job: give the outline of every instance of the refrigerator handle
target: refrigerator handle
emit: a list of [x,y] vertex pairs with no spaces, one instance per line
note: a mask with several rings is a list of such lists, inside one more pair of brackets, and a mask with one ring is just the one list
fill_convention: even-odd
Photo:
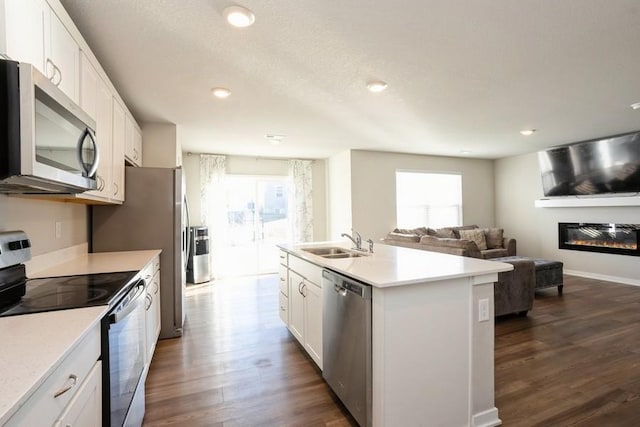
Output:
[[183,201],[185,208],[186,218],[185,231],[184,229],[185,235],[185,239],[186,246],[184,252],[185,255],[184,260],[184,267],[186,272],[188,264],[188,260],[191,247],[190,242],[191,244],[190,225],[190,217],[188,204],[187,199],[185,194],[184,196]]

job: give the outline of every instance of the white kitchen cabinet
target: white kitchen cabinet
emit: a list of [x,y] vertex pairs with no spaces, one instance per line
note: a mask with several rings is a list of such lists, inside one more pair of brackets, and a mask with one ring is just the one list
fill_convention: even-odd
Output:
[[134,166],[142,166],[142,137],[141,132],[132,117],[127,114],[125,120],[126,120],[125,131],[125,157]]
[[100,427],[102,423],[102,366],[101,361],[97,361],[78,391],[60,417],[54,424],[54,427],[84,426],[89,427]]
[[156,345],[159,335],[161,326],[160,299],[160,272],[156,271],[151,281],[147,287],[146,303],[145,307],[146,311],[145,319],[146,327],[146,355],[147,364],[150,364]]
[[97,107],[98,85],[98,74],[84,52],[80,52],[80,100],[79,105],[91,118],[97,121]]
[[291,290],[288,300],[289,304],[289,322],[288,326],[290,331],[299,342],[304,346],[304,297],[302,287],[304,284],[304,278],[293,271],[289,271],[290,288]]
[[113,113],[112,140],[113,148],[112,189],[111,196],[113,200],[123,202],[125,197],[125,190],[124,186],[125,172],[124,166],[125,156],[125,109],[119,103],[114,97],[113,102]]
[[49,8],[44,0],[4,0],[5,37],[6,43],[4,47],[4,53],[13,60],[29,63],[33,65],[43,73],[45,73],[44,64],[44,46],[45,12],[48,18]]
[[289,294],[288,298],[289,306],[288,326],[291,333],[295,336],[318,366],[322,369],[322,316],[323,312],[321,279],[322,271],[320,267],[294,256],[289,255],[289,268],[288,272],[289,282]]
[[[101,419],[101,399],[92,396],[95,392],[95,377],[91,377],[97,368],[99,372],[98,377],[102,377],[99,358],[101,353],[100,326],[98,322],[74,348],[70,350],[69,354],[33,393],[14,415],[10,418],[4,427],[23,426],[37,426],[52,425],[62,417],[68,416],[72,418],[76,416],[86,417],[91,420],[99,414]],[[69,406],[74,404],[74,399],[78,407]],[[87,399],[93,402],[87,406]]]
[[49,8],[45,13],[44,24],[44,51],[45,55],[44,62],[45,75],[68,96],[75,102],[79,103],[79,46],[57,16],[54,11]]
[[304,347],[315,362],[322,370],[322,325],[323,321],[322,317],[323,313],[322,298],[322,288],[312,282],[306,281],[303,289],[305,306],[304,307]]

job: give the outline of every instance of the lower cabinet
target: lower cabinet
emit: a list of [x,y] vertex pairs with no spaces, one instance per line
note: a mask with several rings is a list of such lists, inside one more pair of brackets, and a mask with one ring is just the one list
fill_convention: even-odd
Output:
[[143,279],[147,282],[145,307],[146,351],[145,357],[146,363],[145,371],[148,371],[160,332],[161,324],[160,289],[160,270],[159,257],[156,257],[142,272]]
[[[101,363],[98,359],[101,353],[100,324],[98,323],[71,351],[68,355],[27,400],[24,404],[8,421],[4,426],[25,426],[66,425],[100,426],[102,418],[101,389]],[[73,420],[78,420],[76,424]]]
[[[293,270],[289,270],[289,279],[290,283],[289,290],[289,330],[295,336],[318,366],[322,369],[322,315],[323,311],[322,300],[322,290],[321,286],[302,276]],[[302,269],[309,271],[309,269],[317,269],[321,273],[321,268],[310,263]],[[316,270],[310,275],[317,278]]]
[[81,426],[100,426],[102,422],[102,364],[99,360],[94,366],[88,376],[58,420],[54,423],[54,427]]

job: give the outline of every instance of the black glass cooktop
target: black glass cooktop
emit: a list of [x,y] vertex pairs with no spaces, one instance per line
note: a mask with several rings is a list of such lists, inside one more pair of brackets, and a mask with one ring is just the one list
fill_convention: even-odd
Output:
[[19,301],[0,312],[0,317],[15,315],[84,307],[115,304],[126,291],[129,285],[138,272],[134,271],[122,272],[80,275],[35,279],[26,280],[26,293]]

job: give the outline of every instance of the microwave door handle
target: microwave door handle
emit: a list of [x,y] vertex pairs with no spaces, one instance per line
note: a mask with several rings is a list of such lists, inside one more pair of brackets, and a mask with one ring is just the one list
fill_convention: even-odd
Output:
[[[85,128],[78,141],[77,148],[77,159],[83,170],[87,175],[85,176],[90,177],[94,176],[97,170],[99,162],[99,149],[95,139],[92,133],[89,128]],[[84,146],[87,136],[91,139],[94,147],[94,160],[90,167],[85,164],[82,157],[82,147]]]
[[136,306],[137,299],[144,293],[145,285],[144,279],[142,280],[136,285],[135,290],[129,292],[135,292],[135,294],[127,304],[119,311],[110,315],[110,324],[115,324],[121,321],[128,316],[131,312],[135,310]]

